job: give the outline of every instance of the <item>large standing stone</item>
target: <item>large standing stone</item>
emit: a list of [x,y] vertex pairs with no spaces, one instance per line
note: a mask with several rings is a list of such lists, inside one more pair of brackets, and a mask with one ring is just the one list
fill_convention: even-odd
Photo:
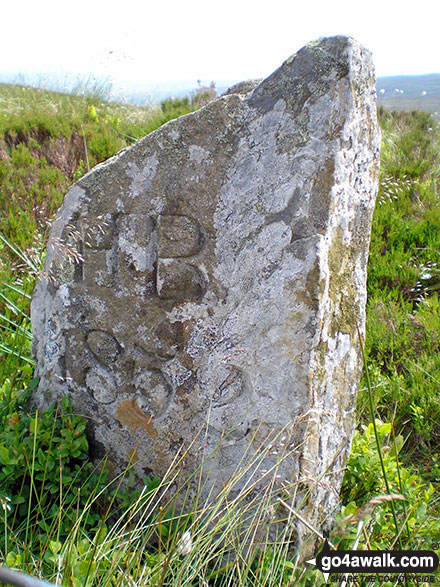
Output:
[[[356,328],[364,329],[366,266],[378,171],[379,133],[376,124],[375,82],[369,53],[351,38],[334,37],[309,44],[260,84],[240,87],[197,111],[167,124],[93,170],[71,188],[53,224],[44,275],[36,287],[32,305],[34,348],[40,382],[35,401],[42,406],[62,395],[69,395],[77,410],[89,418],[93,444],[109,454],[117,469],[121,469],[136,451],[140,469],[164,475],[180,445],[189,445],[198,434],[185,460],[188,472],[222,440],[205,489],[219,488],[231,477],[253,437],[255,446],[271,431],[288,430],[288,445],[296,449],[279,466],[278,475],[311,491],[301,510],[312,523],[319,524],[335,504],[352,435],[361,361]],[[265,464],[274,465],[279,457],[275,454]]]

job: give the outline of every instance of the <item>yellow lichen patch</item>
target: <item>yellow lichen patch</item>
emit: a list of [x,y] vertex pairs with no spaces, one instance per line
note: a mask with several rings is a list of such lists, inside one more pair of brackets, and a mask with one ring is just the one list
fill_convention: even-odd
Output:
[[133,434],[137,430],[135,429],[141,428],[150,436],[157,436],[157,432],[152,423],[152,417],[145,415],[134,399],[131,400],[126,400],[120,403],[117,409],[116,416],[119,421],[130,429]]
[[329,296],[333,305],[332,314],[333,314],[330,333],[334,337],[336,332],[346,333],[350,335],[353,341],[358,323],[359,309],[357,305],[357,294],[355,280],[355,265],[354,252],[349,245],[343,243],[342,229],[338,228],[334,231],[331,247],[329,251],[329,271],[330,275],[329,292]]

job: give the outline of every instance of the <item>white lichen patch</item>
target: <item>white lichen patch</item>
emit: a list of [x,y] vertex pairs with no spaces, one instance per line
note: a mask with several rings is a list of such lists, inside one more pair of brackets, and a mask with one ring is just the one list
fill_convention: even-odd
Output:
[[114,377],[110,372],[100,365],[95,365],[88,373],[86,377],[86,384],[92,392],[96,400],[105,405],[109,404],[115,401],[117,396],[116,383]]
[[200,164],[203,163],[210,163],[210,153],[201,147],[197,145],[189,145],[188,148],[190,161],[194,161]]
[[62,302],[63,306],[68,307],[70,304],[70,292],[68,287],[67,284],[62,284],[59,289],[59,296]]
[[164,372],[169,378],[173,385],[176,387],[180,386],[191,377],[192,371],[185,368],[178,360],[174,360],[166,364],[164,368]]
[[154,198],[152,198],[151,203],[153,211],[158,215],[161,214],[164,209],[166,205],[166,199],[160,196]]
[[159,161],[155,155],[146,158],[144,165],[140,166],[136,162],[130,161],[128,162],[126,172],[128,176],[132,179],[130,189],[127,195],[133,198],[137,197],[148,190],[156,174],[157,168],[159,164]]
[[170,137],[173,141],[177,141],[180,137],[180,132],[175,128],[171,128],[169,131],[169,135]]

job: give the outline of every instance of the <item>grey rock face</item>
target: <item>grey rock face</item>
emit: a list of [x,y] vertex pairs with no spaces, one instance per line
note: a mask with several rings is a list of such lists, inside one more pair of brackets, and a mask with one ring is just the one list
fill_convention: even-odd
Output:
[[[300,484],[303,515],[318,526],[335,506],[353,430],[356,393],[362,366],[356,328],[364,329],[366,270],[372,212],[376,196],[380,137],[376,122],[375,81],[369,52],[351,38],[334,37],[309,44],[248,93],[233,93],[221,97],[197,112],[174,120],[94,169],[71,188],[52,226],[44,275],[35,289],[32,305],[36,374],[41,378],[35,400],[40,407],[67,393],[79,412],[87,416],[95,448],[100,445],[120,471],[136,450],[139,471],[164,475],[179,446],[193,443],[185,463],[189,473],[222,440],[204,492],[228,482],[251,441],[256,448],[268,433],[285,430],[291,453],[278,464],[280,480]],[[267,467],[276,465],[279,455],[267,456]]]

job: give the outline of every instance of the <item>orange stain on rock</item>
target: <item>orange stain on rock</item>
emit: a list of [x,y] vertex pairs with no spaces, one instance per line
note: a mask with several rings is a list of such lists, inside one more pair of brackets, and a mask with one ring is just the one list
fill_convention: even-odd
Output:
[[133,434],[137,430],[135,429],[141,428],[150,436],[157,436],[157,431],[152,424],[152,417],[145,415],[137,404],[135,399],[127,400],[120,403],[117,409],[116,416],[119,421],[130,429]]

